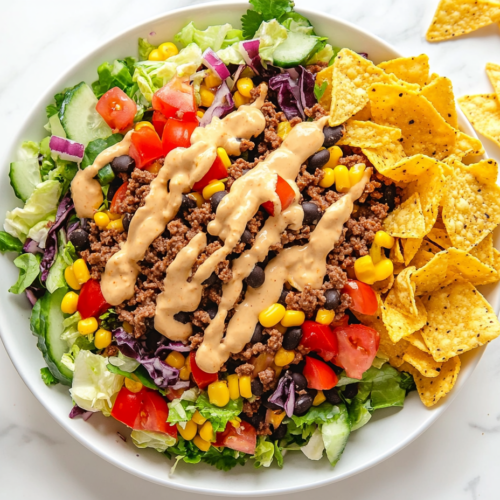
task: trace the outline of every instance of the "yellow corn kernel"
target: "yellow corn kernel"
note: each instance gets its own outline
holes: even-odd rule
[[[239,382],[239,378],[237,374],[232,374],[227,377],[229,392],[230,398],[231,400],[235,400],[239,398],[240,396]]]
[[[322,179],[319,184],[320,186],[324,188],[328,188],[332,186],[335,182],[335,174],[333,169],[328,167],[322,168],[324,175]]]
[[[203,417],[198,410],[196,410],[192,418],[192,420],[195,424],[199,425],[203,425],[207,420],[207,418]]]
[[[180,370],[179,376],[181,380],[182,380],[186,381],[190,379],[191,369],[190,365],[189,360],[186,360],[186,361]]]
[[[176,351],[172,351],[167,357],[165,360],[165,363],[175,368],[180,369],[184,366],[185,362],[185,358],[184,357],[181,353]]]
[[[394,267],[392,262],[389,258],[385,258],[379,262],[375,266],[375,281],[381,281],[387,279],[392,273],[393,275]]]
[[[287,310],[282,320],[281,321],[281,325],[285,327],[290,327],[299,326],[303,324],[305,320],[305,313],[302,311]]]
[[[239,388],[240,394],[243,398],[247,398],[248,399],[252,397],[251,381],[251,377],[247,375],[244,375],[239,377]]]
[[[136,376],[132,374],[133,379],[126,377],[124,382],[127,389],[133,393],[137,393],[141,391],[143,387],[143,384],[138,380]]]
[[[73,271],[76,279],[78,283],[83,284],[90,279],[90,273],[87,266],[86,262],[82,259],[77,259],[73,264]]]
[[[220,159],[226,168],[227,169],[231,166],[231,162],[227,153],[225,149],[221,147],[218,147],[217,150],[217,154]]]
[[[323,309],[319,309],[317,313],[315,321],[321,324],[327,325],[333,322],[335,316],[335,312],[332,310]]]
[[[270,412],[270,422],[273,426],[275,430],[281,424],[283,420],[287,413],[283,410],[269,410]]]
[[[241,425],[241,419],[239,417],[235,417],[237,418],[228,421],[234,426],[232,427],[239,428]]]
[[[214,88],[219,87],[222,83],[222,81],[220,77],[216,74],[212,72],[211,72],[205,77],[204,82],[207,88]]]
[[[164,60],[163,57],[163,56],[159,50],[157,49],[155,49],[151,51],[148,57],[148,60],[153,61],[160,61]]]
[[[107,347],[111,344],[112,340],[112,335],[111,331],[103,329],[104,328],[99,328],[95,334],[94,343],[97,349],[103,349]]]
[[[245,97],[238,91],[234,93],[233,98],[236,108],[239,108],[240,106],[248,104],[250,101],[250,99],[246,97]]]
[[[357,259],[354,264],[354,270],[356,277],[358,280],[368,284],[373,284],[376,280],[375,267],[371,255],[367,255]]]
[[[203,110],[198,110],[196,114],[198,118],[201,118],[199,119],[203,118],[203,117],[205,113]]]
[[[201,438],[206,441],[209,442],[213,441],[214,435],[213,431],[213,427],[210,421],[206,421],[199,430],[198,433]]]
[[[121,216],[120,219],[115,220],[111,220],[109,224],[106,227],[107,230],[111,230],[113,229],[119,232],[123,232],[124,230],[123,222]]]
[[[378,231],[375,236],[374,240],[370,249],[370,255],[374,263],[375,264],[384,259],[385,255],[382,248],[390,249],[394,246],[395,240],[394,238],[384,231]]]
[[[174,43],[170,42],[166,42],[159,45],[158,49],[157,49],[160,53],[163,59],[161,60],[165,60],[168,59],[173,56],[178,55],[179,51],[177,47]]]
[[[284,140],[288,135],[291,132],[292,128],[290,124],[290,122],[286,121],[278,123],[277,132],[278,136]]]
[[[208,394],[210,403],[220,407],[226,406],[230,399],[228,386],[225,381],[218,381],[211,383],[208,387]]]
[[[251,91],[254,87],[253,81],[249,78],[240,78],[237,82],[237,88],[239,92],[243,97],[250,98],[251,96]]]
[[[206,441],[199,436],[198,435],[193,439],[193,443],[202,451],[205,452],[209,450],[211,446],[211,443]]]
[[[201,105],[207,108],[211,106],[213,102],[216,94],[205,86],[201,85],[200,89]]]
[[[333,146],[329,148],[330,154],[330,158],[328,162],[325,166],[334,169],[338,164],[339,160],[343,155],[342,149],[337,146]]]
[[[97,318],[91,317],[89,318],[80,320],[78,323],[78,330],[80,334],[84,335],[88,335],[94,333],[98,328],[98,323],[96,319]]]
[[[102,212],[96,212],[94,216],[94,221],[99,228],[101,229],[105,229],[108,224],[109,224],[110,220],[109,216],[106,213]]]
[[[326,400],[326,398],[322,390],[319,390],[315,397],[313,401],[313,406],[318,406]]]
[[[123,328],[126,332],[130,334],[133,333],[134,328],[133,330],[132,324],[131,326],[128,322],[123,322]]]
[[[363,176],[366,166],[363,164],[355,164],[349,171],[349,177],[350,185],[353,186],[360,182]]]
[[[141,122],[137,122],[134,127],[134,130],[139,130],[144,127],[148,127],[154,130],[156,130],[155,129],[152,123],[147,121],[139,121]]]
[[[199,208],[203,205],[204,201],[203,197],[200,193],[196,192],[192,192],[187,195],[195,201],[198,208]]]
[[[278,323],[282,320],[285,314],[286,310],[283,304],[275,303],[270,306],[264,310],[260,312],[259,317],[259,322],[266,328],[272,327]]]
[[[286,333],[287,329],[288,328],[284,326],[280,323],[276,325],[273,328],[277,329],[280,333],[284,335]]]
[[[349,179],[349,172],[346,166],[342,165],[337,165],[334,170],[335,176],[335,180],[336,188],[337,192],[341,192],[343,193],[349,191],[350,187],[351,187]]]
[[[191,420],[186,423],[186,424],[184,428],[179,424],[177,424],[177,429],[179,433],[185,440],[190,441],[194,439],[197,434],[198,430],[196,423]]]
[[[225,190],[225,186],[223,182],[219,180],[213,180],[204,188],[202,193],[205,200],[209,200],[216,192],[223,191]]]
[[[78,300],[79,296],[74,292],[68,292],[64,297],[61,303],[61,311],[66,314],[73,314],[76,312],[77,308]]]
[[[288,351],[281,347],[277,352],[274,358],[274,362],[277,366],[282,367],[288,365],[293,361],[295,357],[295,353],[292,351]]]
[[[81,289],[81,285],[80,284],[77,280],[74,273],[73,266],[73,265],[66,267],[64,274],[65,275],[65,279],[67,283],[71,288],[75,290],[79,290]]]

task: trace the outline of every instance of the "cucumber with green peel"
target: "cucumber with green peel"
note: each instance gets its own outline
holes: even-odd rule
[[[101,185],[101,186],[105,186],[110,184],[115,178],[115,175],[112,169],[110,163],[99,170],[98,174],[97,174],[96,178]]]
[[[49,119],[49,123],[52,136],[53,135],[60,137],[66,138],[66,133],[60,121],[58,114],[53,114]]]
[[[31,159],[22,160],[11,163],[9,172],[10,182],[16,196],[24,202],[26,202],[33,192],[36,186],[42,182],[39,163],[37,158],[29,158]]]
[[[276,48],[273,54],[274,65],[285,68],[291,68],[303,64],[311,55],[316,49],[318,41],[318,37],[308,35],[298,32],[288,32],[288,36],[286,40]]]
[[[331,422],[323,424],[322,429],[322,435],[325,448],[328,459],[333,466],[338,462],[344,450],[351,432],[351,424],[348,412],[344,404],[338,405],[340,411]]]

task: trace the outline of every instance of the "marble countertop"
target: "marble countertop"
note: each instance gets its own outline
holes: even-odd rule
[[[347,480],[313,491],[317,500],[330,498],[383,500],[392,497],[433,500],[474,500],[499,498],[500,478],[498,463],[500,454],[500,340],[488,347],[477,369],[445,414],[425,433],[401,452],[379,465]],[[1,0],[0,35],[0,108],[4,117],[0,124],[1,143],[9,144],[30,107],[60,73],[89,51],[124,28],[166,11],[192,4],[202,4],[204,0],[99,1],[72,2],[57,0],[7,2]],[[193,500],[196,495],[170,490],[144,481],[115,468],[80,445],[54,422],[21,381],[0,342],[0,497],[15,500],[29,498],[48,499],[97,500],[167,497],[182,500]],[[500,63],[500,29],[494,25],[453,42],[430,45],[423,36],[439,0],[423,0],[412,2],[405,0],[354,0],[349,2],[337,0],[317,0],[312,4],[306,0],[295,0],[298,7],[314,7],[352,22],[392,43],[405,55],[430,54],[432,71],[451,78],[457,95],[492,92],[483,69],[487,61]],[[490,155],[500,161],[500,149],[484,140]],[[304,494],[287,495],[290,500],[299,500]]]

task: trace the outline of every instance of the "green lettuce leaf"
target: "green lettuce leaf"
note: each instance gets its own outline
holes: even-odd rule
[[[328,422],[335,418],[339,412],[339,407],[335,405],[335,406],[327,402],[325,402],[320,405],[315,407],[310,408],[305,415],[301,416],[292,415],[292,420],[298,428],[309,425],[314,424],[320,424]]]
[[[260,39],[259,53],[264,64],[267,62],[273,63],[273,54],[277,47],[287,39],[287,30],[275,20],[270,20],[272,21],[262,23],[255,35],[255,37]]]
[[[63,331],[61,335],[61,339],[66,341],[69,348],[71,348],[76,341],[80,334],[77,327],[79,321],[82,319],[80,313],[77,311],[72,315],[64,319],[63,324]]]
[[[14,260],[14,265],[19,268],[19,276],[17,282],[8,291],[15,294],[20,294],[35,281],[39,274],[40,270],[40,258],[30,253],[26,253],[21,255]]]
[[[224,431],[228,421],[236,418],[241,413],[243,406],[243,402],[242,398],[235,400],[230,400],[226,406],[222,407],[218,407],[211,404],[206,393],[201,393],[196,402],[196,406],[201,415],[209,420],[212,424],[214,432],[220,432]]]
[[[280,446],[278,441],[275,441],[274,446],[275,450],[274,451],[274,455],[276,459],[276,463],[280,469],[283,468],[284,462],[284,450],[285,449]]]
[[[57,379],[55,378],[47,367],[45,367],[40,370],[41,377],[44,383],[49,387],[53,385],[55,385],[59,383]]]
[[[31,159],[37,159],[40,153],[40,144],[36,142],[32,141],[24,141],[21,146],[18,152],[18,159],[19,161]]]
[[[0,231],[0,253],[11,252],[18,252],[18,253],[22,251],[23,245],[19,239],[12,236],[6,232]]]
[[[254,456],[251,458],[255,459],[254,466],[256,468],[265,467],[269,467],[272,463],[275,451],[275,447],[273,443],[269,441],[267,441],[265,436],[259,436]]]
[[[174,437],[167,434],[149,431],[139,430],[133,430],[131,433],[131,437],[133,442],[136,447],[141,448],[152,448],[161,453],[163,453],[171,446],[175,445],[176,441]]]
[[[65,194],[69,188],[70,185],[78,170],[78,165],[74,162],[67,161],[57,158],[55,161],[55,168],[49,172],[48,177],[49,180],[55,180],[61,183],[61,194]]]
[[[227,65],[232,64],[238,65],[246,63],[239,49],[240,42],[234,44],[218,51],[217,54],[220,59]]]
[[[314,90],[314,94],[318,102],[321,98],[322,98],[328,86],[328,83],[325,79],[325,81],[323,81],[321,85],[315,84]]]
[[[202,461],[210,465],[215,466],[218,470],[225,471],[229,471],[237,465],[244,465],[246,462],[249,456],[243,453],[227,448],[217,448],[213,446],[202,455]]]
[[[190,44],[193,43],[197,44],[203,53],[208,48],[212,48],[212,50],[217,51],[222,48],[227,35],[231,32],[231,38],[238,37],[238,30],[233,30],[232,26],[229,24],[210,26],[204,31],[196,29],[192,21],[183,28],[180,32],[176,34],[174,40],[186,47]]]
[[[139,60],[142,61],[148,60],[149,55],[153,50],[157,48],[158,47],[151,44],[144,38],[139,38],[138,41],[138,48]]]
[[[133,75],[135,60],[134,58],[129,58],[126,61],[117,59],[112,63],[105,62],[100,65],[97,70],[98,76],[98,80],[92,83],[92,88],[95,94],[98,99],[105,93],[112,88],[117,87],[126,92],[129,87],[133,85],[132,75]]]
[[[307,444],[301,447],[301,451],[303,452],[305,456],[311,460],[321,460],[325,446],[323,439],[321,430],[321,426],[317,426],[315,430]]]
[[[101,152],[119,142],[123,139],[123,135],[118,133],[112,135],[105,139],[97,139],[90,142],[85,148],[84,156],[81,164],[81,168],[84,169],[89,166],[92,165],[97,157]]]
[[[65,234],[63,231],[59,231],[58,236],[58,252],[55,260],[49,271],[46,282],[47,290],[52,293],[59,288],[66,287],[67,285],[64,274],[65,269],[75,261],[78,257],[74,245],[70,242],[65,242]]]
[[[354,399],[354,401],[348,407],[349,416],[351,421],[351,431],[354,431],[366,425],[371,418],[373,410],[370,400],[363,402],[358,399]]]
[[[193,416],[197,408],[193,401],[186,399],[174,399],[172,402],[168,403],[169,411],[169,415],[166,421],[172,424],[184,424],[183,427]]]
[[[406,394],[406,390],[402,388],[400,384],[402,377],[400,372],[388,364],[384,364],[380,370],[372,366],[363,376],[362,382],[359,385],[359,393],[366,393],[369,391],[373,410],[389,407],[398,406],[403,406]]]

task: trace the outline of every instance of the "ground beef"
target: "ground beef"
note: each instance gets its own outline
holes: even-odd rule
[[[296,126],[297,125],[302,122],[302,119],[300,117],[296,116],[297,117],[293,117],[290,121],[290,125],[292,128]]]
[[[309,285],[305,285],[303,292],[289,292],[286,298],[287,309],[303,311],[307,318],[312,318],[318,307],[323,306],[326,300],[323,290],[319,289],[314,289]]]
[[[126,213],[135,213],[140,206],[144,205],[146,196],[149,194],[150,189],[149,185],[153,181],[157,174],[150,173],[146,170],[134,169],[128,181],[127,191],[127,195],[117,206],[117,213],[123,214]],[[164,159],[158,160],[156,161],[163,166]]]
[[[328,67],[328,63],[324,62],[317,62],[317,63],[306,66],[306,69],[312,73],[314,74],[318,73],[324,69]]]
[[[191,320],[193,324],[194,325],[198,327],[203,328],[210,323],[211,319],[209,315],[206,311],[202,310],[196,310],[191,316]]]
[[[252,357],[257,356],[262,352],[267,350],[266,346],[261,343],[257,343],[252,345],[251,343],[247,343],[244,349],[239,353],[232,354],[230,358],[237,360],[242,360],[249,361]]]
[[[318,120],[323,117],[328,115],[330,113],[324,109],[321,105],[322,104],[317,103],[311,108],[305,108],[304,111],[305,115],[310,118],[313,118],[314,121]]]
[[[270,367],[265,370],[260,372],[259,372],[258,376],[260,380],[263,385],[264,391],[265,392],[269,391],[272,387],[274,382],[275,376],[275,371],[271,368]]]
[[[264,335],[269,335],[269,339],[268,339],[266,348],[267,352],[273,355],[280,349],[282,345],[283,335],[280,331],[274,328],[267,328],[263,330]]]
[[[110,345],[104,349],[102,353],[102,356],[106,357],[110,357],[115,356],[118,354],[119,350],[117,346],[115,345]]]
[[[251,417],[256,413],[257,413],[260,407],[261,403],[260,399],[258,399],[253,402],[245,401],[244,400],[243,407],[243,413],[249,417]]]
[[[189,341],[191,349],[194,350],[195,350],[201,345],[203,341],[203,337],[201,334],[197,333],[189,337],[188,341]]]
[[[220,280],[225,283],[229,282],[232,278],[233,274],[232,275],[232,271],[230,268],[230,262],[226,259],[217,264],[216,269],[216,273]]]
[[[255,366],[249,363],[245,363],[245,364],[238,366],[235,371],[238,376],[248,376],[252,375]]]
[[[261,435],[265,436],[268,435],[272,435],[272,431],[269,424],[263,421],[262,420],[259,424],[257,431],[257,435]]]

